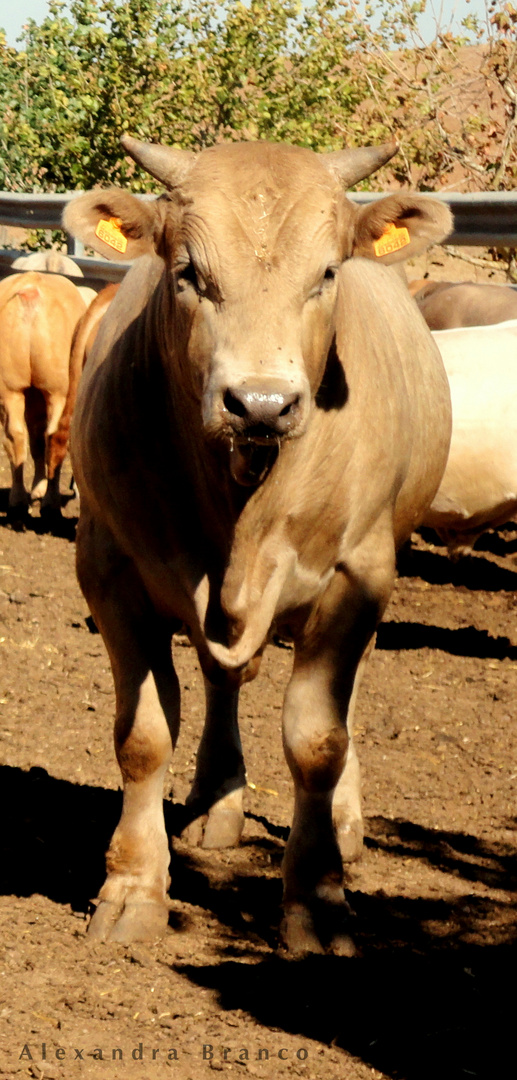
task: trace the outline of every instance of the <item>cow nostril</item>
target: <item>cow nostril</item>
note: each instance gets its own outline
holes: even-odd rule
[[[299,395],[296,395],[292,400],[287,402],[287,403],[282,409],[279,414],[280,417],[287,416],[291,411],[299,402]]]
[[[245,417],[247,414],[247,410],[245,404],[240,400],[229,390],[224,393],[223,403],[227,411],[239,417]]]
[[[222,394],[222,403],[226,413],[226,423],[238,432],[249,431],[257,426],[263,426],[271,432],[281,435],[287,434],[297,424],[300,401],[300,393],[296,391],[285,392],[284,386],[279,386],[273,379],[268,382],[250,385],[249,381],[241,386],[227,387]]]

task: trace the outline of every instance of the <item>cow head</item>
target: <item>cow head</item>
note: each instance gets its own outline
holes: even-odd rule
[[[151,251],[163,259],[166,269],[164,279],[174,328],[170,351],[182,360],[182,382],[188,382],[190,400],[197,400],[205,436],[228,447],[233,478],[243,484],[257,484],[267,471],[282,441],[303,435],[322,380],[334,334],[334,316],[342,261],[356,255],[388,263],[404,259],[443,237],[451,230],[451,216],[445,205],[400,193],[360,208],[346,199],[345,189],[370,174],[394,154],[396,144],[320,155],[302,148],[264,142],[223,144],[197,154],[139,142],[125,135],[123,145],[133,158],[168,188],[168,195],[150,203],[116,189],[88,193],[71,203],[64,214],[65,227],[107,257],[131,259]]]

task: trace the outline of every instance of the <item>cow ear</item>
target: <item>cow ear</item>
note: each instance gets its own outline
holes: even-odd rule
[[[117,188],[93,191],[80,196],[68,204],[63,215],[63,225],[68,232],[107,258],[113,260],[130,260],[156,251],[163,216],[156,200],[147,202]]]
[[[443,203],[431,198],[396,194],[366,205],[359,210],[355,223],[352,255],[360,255],[387,264],[404,260],[423,251],[431,244],[441,242],[453,229],[453,219],[449,208]]]

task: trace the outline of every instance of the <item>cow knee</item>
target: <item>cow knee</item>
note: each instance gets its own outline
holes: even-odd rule
[[[137,783],[150,777],[168,761],[171,755],[171,741],[166,732],[160,733],[155,730],[144,732],[133,727],[128,731],[128,719],[124,716],[119,716],[116,723],[115,742],[118,763],[125,780]]]
[[[333,791],[339,781],[345,764],[349,740],[346,727],[335,727],[324,733],[316,733],[303,737],[296,736],[285,742],[286,758],[295,781],[307,792],[316,794]]]

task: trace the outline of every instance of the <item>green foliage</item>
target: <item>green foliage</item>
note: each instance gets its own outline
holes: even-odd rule
[[[130,183],[134,190],[149,190],[157,186],[121,154],[119,139],[125,129],[140,138],[197,149],[225,140],[254,139],[286,140],[318,150],[378,142],[399,132],[403,149],[391,177],[425,189],[453,181],[458,163],[466,161],[475,186],[482,186],[480,175],[489,175],[494,186],[511,186],[515,170],[514,133],[504,142],[504,158],[489,157],[498,139],[490,135],[479,107],[465,117],[449,119],[448,102],[456,89],[462,40],[474,41],[480,32],[475,20],[464,20],[464,39],[438,29],[432,47],[418,40],[418,18],[427,0],[378,0],[360,11],[359,0],[201,0],[72,0],[67,10],[62,0],[49,0],[48,15],[39,25],[29,20],[21,50],[8,48],[0,31],[0,190],[59,191],[110,183]],[[482,77],[511,96],[514,58],[509,42],[516,11],[509,3],[492,23],[491,61]]]
[[[224,139],[284,139],[318,149],[334,148],[367,137],[355,112],[368,92],[369,80],[381,78],[379,60],[371,54],[363,68],[350,66],[363,33],[353,0],[317,0],[303,7],[295,0],[222,0],[72,0],[68,15],[61,0],[50,0],[48,15],[39,26],[29,20],[23,50],[9,49],[0,39],[2,118],[0,122],[0,187],[9,190],[66,190],[100,183],[131,181],[135,188],[152,186],[149,179],[135,175],[134,167],[121,157],[118,139],[124,129],[139,137],[197,149]]]

